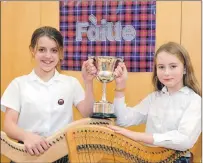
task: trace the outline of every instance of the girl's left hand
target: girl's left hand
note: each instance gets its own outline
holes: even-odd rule
[[[87,82],[92,81],[95,76],[96,76],[97,70],[93,63],[93,59],[88,59],[86,62],[85,60],[82,66],[82,76],[84,81]]]
[[[153,144],[154,141],[153,136],[152,134],[148,133],[135,132],[121,127],[109,125],[110,126],[106,126],[109,128],[113,130],[114,130],[114,132],[118,133],[135,141],[138,141],[143,142],[149,144]]]
[[[121,89],[122,89],[126,87],[127,77],[128,79],[128,74],[127,69],[124,62],[120,62],[114,72],[115,78],[116,88]]]

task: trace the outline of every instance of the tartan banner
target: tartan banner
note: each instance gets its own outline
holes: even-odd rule
[[[153,66],[153,59],[155,51],[156,14],[156,0],[118,0],[65,0],[60,2],[60,30],[64,38],[64,58],[61,64],[61,70],[71,70],[80,71],[83,61],[87,60],[89,55],[92,56],[115,56],[123,58],[129,72],[152,72]]]

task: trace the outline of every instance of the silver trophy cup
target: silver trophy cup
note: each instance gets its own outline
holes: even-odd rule
[[[114,113],[114,109],[113,104],[107,101],[106,98],[106,83],[108,83],[114,80],[114,75],[113,73],[119,62],[123,62],[123,60],[124,59],[111,56],[90,56],[89,58],[93,59],[94,61],[94,63],[97,69],[97,74],[96,78],[103,84],[102,94],[102,98],[99,102],[95,102],[94,104],[93,113],[91,117],[94,118],[116,118],[115,114]]]

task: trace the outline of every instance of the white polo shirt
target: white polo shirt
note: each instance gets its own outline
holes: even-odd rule
[[[73,120],[73,116],[72,105],[76,106],[80,101],[84,100],[84,91],[81,85],[77,79],[73,77],[60,74],[56,71],[54,76],[47,82],[42,81],[35,73],[34,69],[30,74],[15,78],[9,85],[2,96],[1,103],[4,107],[1,108],[7,107],[19,112],[18,126],[28,131],[35,132],[43,136],[49,136],[58,130],[64,127]],[[1,109],[4,111],[6,109]]]
[[[116,98],[114,102],[115,108],[115,113],[117,116],[117,124],[123,126],[138,125],[142,123],[146,123],[146,133],[152,133],[154,140],[154,145],[172,149],[184,151],[190,148],[194,145],[198,138],[201,132],[201,97],[197,94],[191,89],[185,86],[181,89],[173,94],[169,95],[165,86],[160,92],[156,91],[147,96],[141,103],[133,107],[127,107],[125,103],[125,98]]]

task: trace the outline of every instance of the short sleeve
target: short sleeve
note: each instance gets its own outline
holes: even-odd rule
[[[4,113],[5,112],[7,107],[12,109],[18,112],[20,112],[20,91],[19,86],[16,79],[14,79],[8,86],[4,92],[1,99],[1,109]]]
[[[74,83],[74,101],[73,101],[75,108],[77,105],[77,104],[83,100],[84,100],[85,96],[84,90],[80,83],[76,78],[74,81],[75,85]]]

